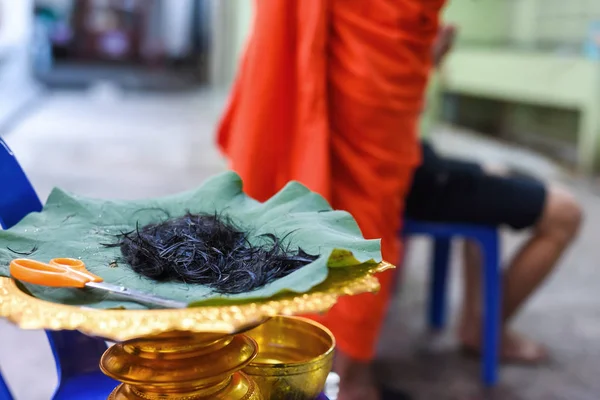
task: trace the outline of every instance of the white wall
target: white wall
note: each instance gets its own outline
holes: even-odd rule
[[[33,26],[33,0],[0,0],[0,125],[33,96],[36,91],[34,81],[31,74],[30,59],[30,43]]]
[[[238,2],[236,19],[237,23],[237,28],[235,34],[235,56],[239,57],[244,49],[248,36],[252,27],[254,8],[254,0],[236,0]]]
[[[162,20],[164,44],[167,55],[172,58],[180,58],[187,55],[191,45],[190,35],[190,31],[192,27],[192,18],[193,4],[192,0],[168,0],[163,2],[162,7]]]
[[[11,0],[0,0],[0,49],[4,49],[8,47],[16,47],[20,46],[27,41],[30,36],[32,28],[32,0],[21,0],[17,1]]]
[[[252,25],[253,11],[253,5],[255,0],[211,0],[211,21],[212,25],[211,58],[211,75],[210,80],[213,86],[220,88],[228,88],[231,84],[235,76],[238,66],[240,57],[246,42],[247,37]]]

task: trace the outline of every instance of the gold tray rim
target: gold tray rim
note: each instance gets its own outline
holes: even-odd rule
[[[342,284],[328,286],[321,284],[320,288],[304,294],[291,294],[282,296],[275,300],[268,300],[236,305],[212,306],[202,306],[183,309],[155,310],[103,310],[64,305],[35,298],[21,291],[11,278],[0,278],[0,317],[4,317],[22,329],[77,330],[89,335],[96,336],[115,341],[122,341],[172,332],[216,333],[229,334],[257,325],[267,318],[278,315],[290,316],[322,313],[330,309],[341,296],[379,291],[379,283],[374,274],[396,267],[388,262],[381,262],[358,276],[353,277]]]

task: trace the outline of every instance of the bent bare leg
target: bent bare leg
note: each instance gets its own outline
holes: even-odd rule
[[[582,218],[581,210],[575,199],[565,190],[550,186],[545,207],[539,222],[534,228],[532,236],[521,248],[514,257],[504,275],[503,302],[503,327],[501,357],[504,361],[534,363],[542,361],[548,357],[544,347],[512,331],[508,327],[510,320],[553,269],[566,249],[577,234]],[[466,242],[465,247],[465,293],[462,318],[460,326],[460,338],[465,349],[477,351],[480,349],[481,335],[481,256],[476,243]]]

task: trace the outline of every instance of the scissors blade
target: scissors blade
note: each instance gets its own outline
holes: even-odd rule
[[[146,305],[149,305],[161,308],[187,308],[187,303],[167,299],[145,293],[122,286],[101,282],[102,283],[94,282],[86,282],[86,287],[103,290],[123,299],[132,301]]]

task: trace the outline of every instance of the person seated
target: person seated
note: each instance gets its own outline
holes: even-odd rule
[[[511,330],[509,326],[512,319],[531,295],[551,272],[576,236],[582,221],[582,210],[576,199],[566,190],[554,184],[546,184],[536,179],[511,173],[507,170],[441,156],[429,142],[422,141],[423,156],[422,165],[416,171],[406,204],[405,217],[422,221],[477,224],[511,228],[518,231],[528,230],[532,233],[529,238],[513,257],[503,275],[503,298],[502,308],[503,328],[500,355],[502,362],[537,363],[547,360],[547,350],[541,345]],[[464,248],[465,292],[459,329],[459,338],[463,349],[471,354],[479,354],[481,346],[482,293],[480,275],[482,258],[476,243],[465,241]],[[438,67],[452,46],[457,30],[451,26],[441,28],[434,51],[434,59]]]

